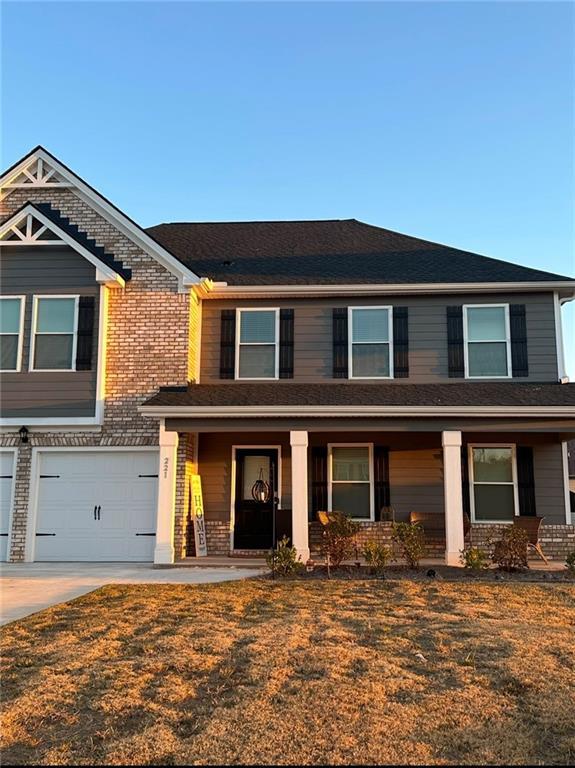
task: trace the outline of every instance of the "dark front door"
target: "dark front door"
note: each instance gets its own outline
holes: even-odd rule
[[[234,526],[234,549],[269,550],[272,545],[274,484],[278,477],[278,450],[263,448],[236,449],[235,521]],[[270,485],[271,492],[269,501],[264,503],[255,501],[252,495],[253,484],[261,478]],[[276,540],[280,532],[278,524],[283,516],[280,511],[276,517]]]

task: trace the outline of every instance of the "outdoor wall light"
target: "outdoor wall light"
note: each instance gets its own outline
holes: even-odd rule
[[[260,468],[258,481],[257,479],[251,488],[252,498],[259,503],[266,503],[270,500],[271,492],[270,485],[263,478],[263,468]]]
[[[19,432],[21,443],[25,444],[28,443],[28,430],[26,426],[22,426],[19,431]]]

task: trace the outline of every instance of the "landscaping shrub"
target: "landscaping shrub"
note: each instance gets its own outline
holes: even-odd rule
[[[575,575],[575,550],[573,551],[567,555],[566,560],[566,566],[567,568],[571,574]]]
[[[390,548],[373,540],[369,540],[365,545],[363,551],[363,555],[367,564],[374,575],[381,576],[386,566],[393,558],[392,553]]]
[[[410,568],[417,569],[420,561],[425,554],[425,549],[424,532],[420,525],[404,522],[400,522],[393,525],[392,539],[399,547]]]
[[[490,557],[485,551],[478,547],[469,547],[468,549],[462,550],[460,560],[466,569],[478,571],[489,568]]]
[[[511,524],[503,533],[501,540],[495,542],[493,551],[492,560],[498,565],[499,569],[510,572],[526,568],[528,567],[527,554],[528,535],[524,530]]]
[[[266,563],[270,569],[274,568],[275,572],[281,576],[286,576],[298,571],[303,567],[301,560],[297,553],[295,547],[289,545],[289,540],[285,535],[278,543],[276,549],[266,554]]]
[[[355,538],[360,529],[359,523],[353,520],[347,515],[341,512],[331,512],[327,523],[324,527],[323,536],[323,544],[324,552],[328,558],[329,565],[337,568],[343,560],[350,556],[355,551]]]

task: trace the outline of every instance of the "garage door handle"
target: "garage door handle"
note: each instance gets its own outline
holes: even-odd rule
[[[56,536],[56,534],[54,533],[38,533],[37,531],[36,536]]]
[[[100,520],[101,518],[101,506],[99,505],[97,509],[97,519]]]
[[[157,535],[153,532],[151,533],[137,533],[134,535],[139,536],[153,536]]]

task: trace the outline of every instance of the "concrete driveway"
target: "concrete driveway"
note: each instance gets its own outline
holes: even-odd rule
[[[138,584],[143,583],[198,584],[237,580],[263,573],[265,569],[230,567],[195,567],[156,569],[147,564],[89,563],[49,563],[9,564],[3,563],[0,569],[0,625],[17,620],[59,603],[71,600],[96,589],[105,584],[116,583]]]

